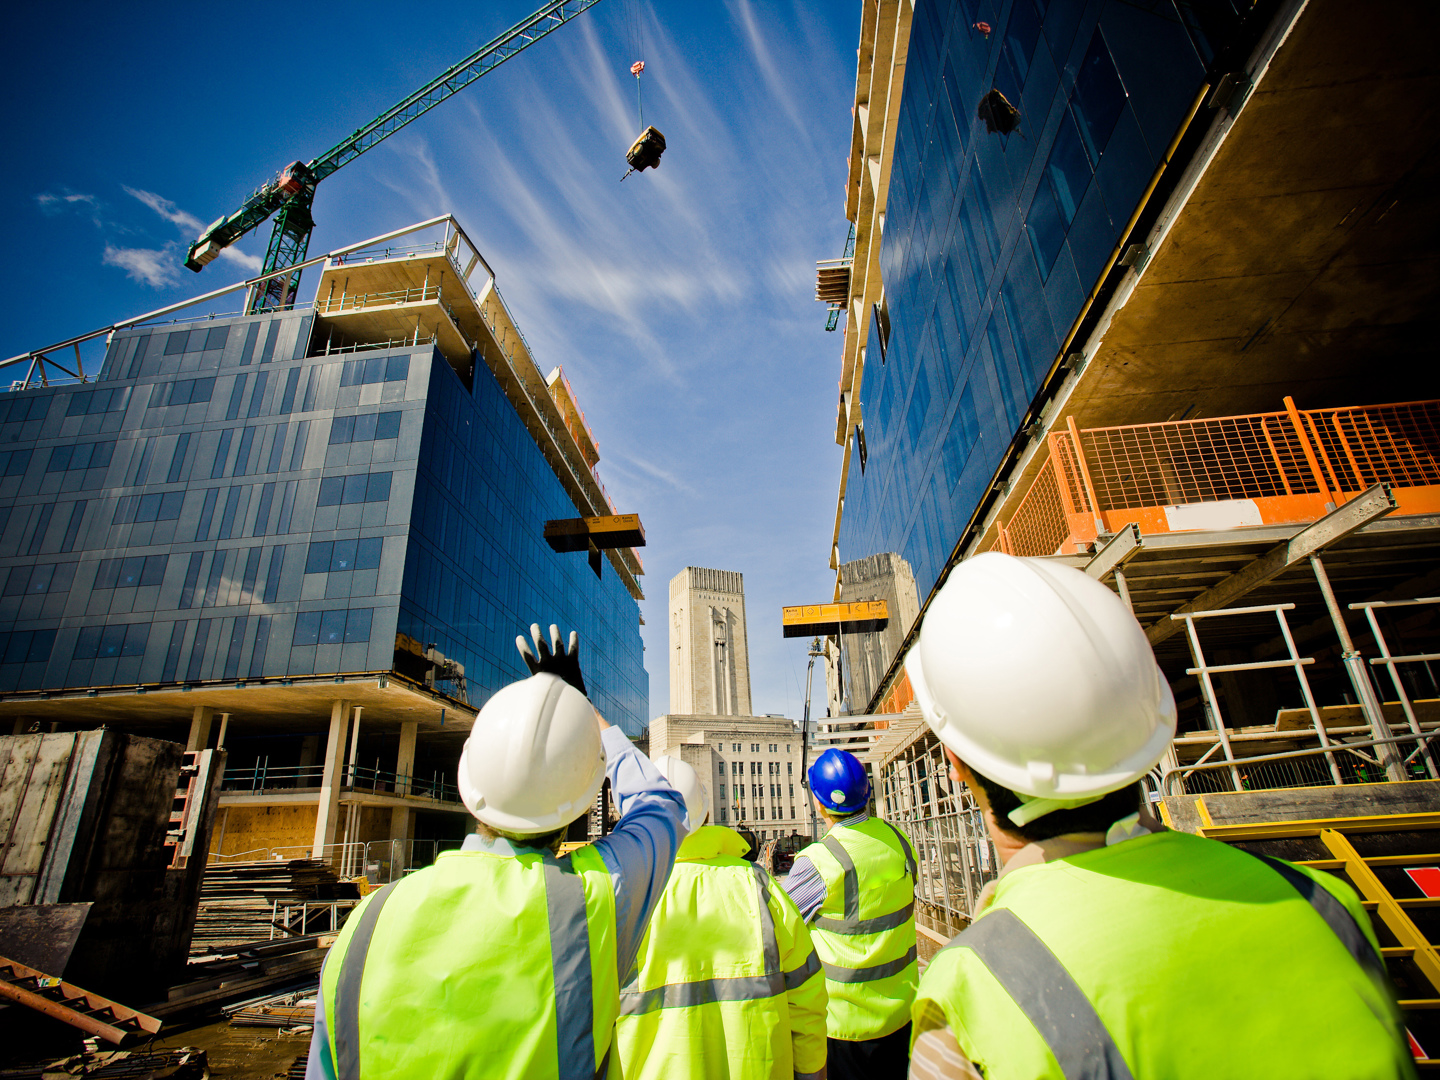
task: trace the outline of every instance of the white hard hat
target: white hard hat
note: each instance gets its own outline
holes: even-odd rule
[[[1077,569],[1044,560],[988,552],[959,563],[931,604],[905,666],[925,718],[942,742],[975,771],[1020,795],[1063,800],[1101,795],[1135,782],[1159,761],[1175,731],[1177,707],[1144,632],[1123,602],[1108,588]]]
[[[494,829],[521,835],[538,835],[559,829],[589,810],[604,779],[606,762],[594,709],[584,695],[553,674],[537,674],[504,687],[492,696],[477,716],[459,761],[458,782],[461,798],[473,815]]]
[[[676,756],[664,755],[654,759],[653,763],[662,776],[683,796],[687,812],[686,829],[692,832],[701,826],[706,816],[707,789],[696,770],[688,763]]]

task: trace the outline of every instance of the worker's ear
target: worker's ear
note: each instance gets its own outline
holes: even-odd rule
[[[989,810],[988,798],[982,785],[975,782],[972,772],[964,762],[946,746],[944,752],[950,764],[950,778],[952,782],[965,784],[982,810]]]

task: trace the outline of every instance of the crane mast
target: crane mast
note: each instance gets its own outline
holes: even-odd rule
[[[600,0],[550,0],[532,14],[475,51],[310,162],[294,162],[251,194],[236,211],[213,222],[190,246],[184,266],[196,273],[219,255],[221,251],[274,215],[275,219],[262,270],[267,274],[304,261],[314,223],[311,209],[319,182],[482,76],[591,7]],[[262,288],[254,291],[247,306],[251,313],[288,306],[298,287],[301,274],[299,270],[268,279]]]

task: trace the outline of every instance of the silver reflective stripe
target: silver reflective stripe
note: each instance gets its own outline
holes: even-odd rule
[[[823,930],[842,935],[856,935],[876,933],[898,928],[906,924],[913,917],[914,904],[913,900],[896,912],[871,919],[852,922],[821,917],[813,925]]]
[[[1321,885],[1294,867],[1277,859],[1261,855],[1260,859],[1282,876],[1316,911],[1359,965],[1389,993],[1389,980],[1379,957],[1344,904]]]
[[[361,913],[355,930],[345,950],[335,992],[334,1016],[329,1018],[335,1036],[336,1058],[335,1064],[337,1080],[358,1080],[360,1073],[359,1050],[359,1011],[361,986],[366,958],[381,910],[399,882],[394,882],[379,890]]]
[[[762,975],[729,977],[670,984],[643,991],[637,989],[638,973],[620,993],[620,1015],[640,1015],[661,1009],[693,1007],[723,1001],[763,1000],[784,993],[788,987],[788,976],[781,973],[773,916],[769,908],[769,875],[764,868],[752,864],[750,868],[756,878],[764,971]]]
[[[775,996],[786,989],[782,980],[777,987],[775,978],[766,975],[699,980],[692,982],[671,984],[642,991],[629,988],[621,992],[620,1014],[626,1016],[641,1015],[662,1009],[694,1007],[717,1002],[759,1000]]]
[[[1132,1073],[1109,1032],[1081,988],[1050,949],[1011,910],[998,907],[976,921],[945,948],[969,948],[1007,992],[1043,1038],[1067,1080],[1132,1080]]]
[[[843,876],[844,920],[846,924],[852,924],[859,919],[858,877],[852,858],[832,832],[823,841],[824,846],[830,851],[842,868]]]
[[[787,991],[797,989],[823,969],[817,953],[812,949],[803,966],[784,973],[785,987]]]
[[[917,960],[917,948],[913,944],[904,956],[892,961],[869,967],[857,969],[847,968],[827,963],[823,965],[826,978],[831,981],[839,983],[854,983],[875,981],[899,974]]]
[[[596,1074],[593,1034],[593,1000],[590,946],[583,883],[568,857],[558,861],[548,856],[543,864],[554,979],[559,1080],[591,1080]]]

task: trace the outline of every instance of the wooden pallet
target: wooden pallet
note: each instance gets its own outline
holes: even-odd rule
[[[123,1045],[158,1034],[162,1021],[4,957],[0,957],[0,997],[18,1003],[117,1045]]]

